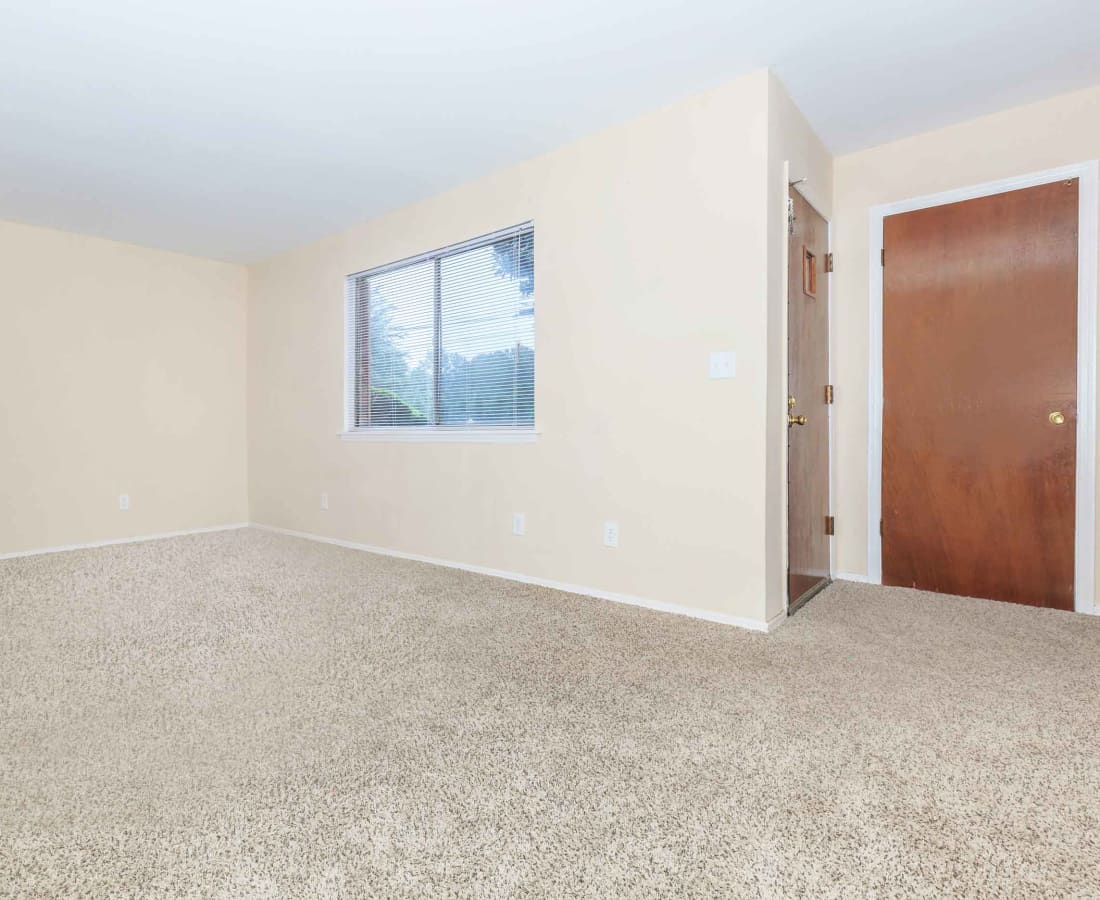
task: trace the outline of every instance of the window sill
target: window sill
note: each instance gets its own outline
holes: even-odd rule
[[[539,432],[532,429],[470,429],[460,428],[395,427],[391,428],[362,429],[342,432],[339,436],[341,440],[355,442],[409,442],[440,443],[533,443],[539,438]]]

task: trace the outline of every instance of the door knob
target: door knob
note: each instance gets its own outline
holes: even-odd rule
[[[788,426],[798,425],[802,426],[806,424],[807,420],[805,415],[798,415],[788,414]]]
[[[1054,411],[1049,414],[1048,418],[1051,424],[1058,426],[1065,424],[1066,419],[1065,415],[1060,411]]]

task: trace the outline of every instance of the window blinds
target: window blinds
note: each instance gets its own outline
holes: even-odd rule
[[[445,429],[532,428],[534,424],[534,231],[529,223],[408,260],[348,276],[349,428],[363,429],[419,427]]]

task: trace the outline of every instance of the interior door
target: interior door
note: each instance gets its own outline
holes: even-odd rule
[[[1073,179],[890,216],[884,220],[883,287],[883,360],[882,555],[884,584],[1073,610],[1077,385],[1078,182]]]
[[[826,270],[828,247],[828,225],[824,218],[792,187],[789,194],[791,206],[789,234],[788,309],[788,597],[791,612],[830,580],[829,457],[829,429],[828,404],[832,399],[829,381],[829,281]]]

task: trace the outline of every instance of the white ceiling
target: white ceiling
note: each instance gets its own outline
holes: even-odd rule
[[[1097,0],[522,0],[62,0],[6,0],[0,18],[0,217],[228,260],[256,260],[560,145],[575,137],[765,65],[772,66],[834,153],[848,151],[1100,81],[1100,13]]]

